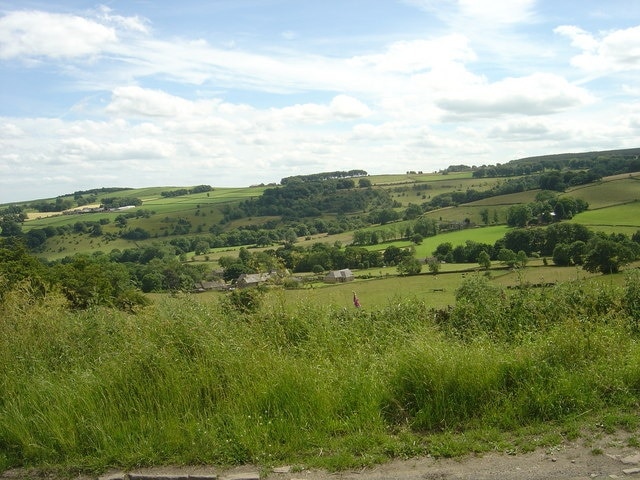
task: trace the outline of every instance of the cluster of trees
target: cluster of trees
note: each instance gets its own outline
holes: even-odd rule
[[[526,204],[512,205],[507,212],[507,225],[513,227],[525,227],[531,224],[546,224],[572,218],[575,215],[588,209],[588,203],[581,199],[567,196],[559,197],[547,190],[543,190],[536,195],[536,201]]]
[[[238,256],[225,256],[218,261],[223,270],[223,278],[229,282],[244,273],[255,273],[287,269],[295,273],[310,272],[317,273],[348,268],[355,269],[378,268],[388,266],[396,266],[401,274],[412,274],[420,272],[421,264],[415,257],[415,250],[411,248],[401,248],[391,245],[383,251],[371,251],[363,247],[350,245],[343,248],[339,241],[332,245],[318,242],[308,247],[290,244],[275,249],[258,252],[251,252],[245,248],[241,248]]]
[[[33,209],[39,212],[61,212],[77,206],[82,206],[98,202],[98,195],[112,193],[117,191],[130,190],[129,188],[100,188],[81,191],[77,191],[70,195],[62,195],[56,198],[54,202],[44,200],[40,200],[27,203],[24,207]]]
[[[191,291],[195,283],[201,281],[211,274],[205,265],[181,261],[173,247],[155,245],[142,248],[119,250],[115,249],[109,254],[97,251],[90,255],[75,255],[53,262],[41,261],[30,253],[22,238],[4,238],[0,242],[0,303],[7,293],[17,288],[27,289],[32,295],[43,295],[51,291],[59,291],[65,295],[72,309],[85,309],[97,306],[109,306],[132,311],[149,302],[140,292]]]
[[[475,167],[471,167],[474,178],[521,176],[550,170],[561,172],[562,182],[566,186],[578,185],[594,181],[604,176],[640,171],[640,149],[632,149],[597,152],[575,153],[533,157],[514,160],[504,164]]]
[[[307,175],[301,175],[286,177],[281,180],[281,185],[285,185],[292,182],[296,182],[300,181],[305,182],[321,182],[329,180],[341,179],[368,176],[367,172],[363,170],[350,170],[348,171],[343,171],[325,172]]]
[[[66,197],[57,197],[54,202],[44,200],[28,203],[29,208],[32,208],[39,212],[61,212],[77,206],[85,205],[89,203],[89,199],[84,200],[84,197],[79,197],[83,199],[80,204],[70,198]],[[90,197],[93,199],[96,197]]]
[[[556,265],[565,266],[573,265],[582,266],[586,271],[607,274],[618,272],[621,266],[636,260],[640,257],[640,230],[630,238],[622,234],[595,234],[586,242],[579,240],[571,242],[557,242],[552,254],[553,261]]]
[[[36,298],[43,296],[52,291],[58,291],[64,294],[72,309],[85,309],[97,306],[109,306],[127,310],[134,310],[139,306],[146,305],[148,301],[133,284],[130,273],[125,266],[112,262],[105,255],[84,256],[78,255],[60,262],[45,264],[30,254],[21,239],[3,239],[0,243],[0,304],[8,293],[16,289],[26,290],[29,295]]]
[[[388,192],[381,189],[360,188],[356,189],[352,179],[317,181],[301,181],[296,178],[286,182],[282,187],[267,188],[260,197],[246,200],[240,203],[235,211],[235,215],[226,218],[230,219],[257,216],[281,216],[283,220],[297,220],[310,217],[317,217],[327,212],[342,214],[371,211],[377,209],[398,207],[397,203],[393,202]],[[232,213],[228,211],[225,216]]]
[[[113,209],[131,206],[142,206],[142,200],[136,197],[106,197],[102,199],[102,206],[106,209]]]
[[[168,191],[162,191],[161,196],[166,198],[182,196],[199,193],[204,193],[209,192],[214,190],[210,185],[199,185],[189,189],[179,189]]]
[[[554,263],[562,266],[579,265],[589,272],[616,273],[622,265],[640,259],[640,230],[630,237],[623,234],[609,234],[597,233],[580,224],[564,223],[557,223],[544,228],[515,229],[508,232],[493,245],[469,241],[464,244],[453,247],[451,243],[445,242],[440,244],[432,254],[439,261],[458,263],[479,263],[486,268],[491,260],[498,260],[510,266],[526,263],[526,259],[533,256],[551,257]]]
[[[409,224],[402,230],[387,228],[372,230],[363,229],[354,231],[352,244],[357,245],[373,245],[401,238],[411,239],[416,244],[420,244],[424,238],[435,236],[439,230],[439,225],[437,221],[429,218],[421,217]],[[405,212],[405,220],[407,216]]]
[[[0,237],[10,237],[22,234],[21,225],[27,218],[27,216],[22,207],[16,205],[12,205],[8,207],[0,210]]]

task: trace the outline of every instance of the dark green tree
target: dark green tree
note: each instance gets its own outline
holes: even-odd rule
[[[415,275],[419,274],[421,272],[422,266],[421,262],[417,259],[412,257],[404,257],[401,262],[397,264],[397,270],[399,274],[404,276]]]
[[[478,255],[477,261],[480,266],[481,267],[486,270],[488,270],[491,266],[491,260],[489,255],[486,251],[482,250]]]
[[[599,238],[592,243],[588,248],[585,256],[583,268],[591,273],[599,272],[603,274],[608,274],[617,273],[622,265],[633,259],[633,253],[623,245],[608,239]]]
[[[562,266],[567,266],[571,264],[571,254],[569,245],[565,243],[557,243],[553,251],[552,258],[555,265]]]

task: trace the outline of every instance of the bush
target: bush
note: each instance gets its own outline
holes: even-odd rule
[[[237,289],[230,292],[223,301],[224,305],[229,307],[234,310],[243,313],[252,313],[258,311],[262,305],[263,297],[264,295],[262,290],[256,287],[256,288]]]
[[[637,333],[640,329],[640,270],[634,269],[626,272],[624,289],[623,304],[625,311],[629,316],[631,321],[632,329]]]

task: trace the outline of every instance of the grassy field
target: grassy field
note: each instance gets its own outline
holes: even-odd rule
[[[492,451],[519,452],[576,439],[585,433],[640,428],[637,407],[640,401],[640,261],[616,275],[593,275],[575,267],[545,266],[542,259],[532,259],[525,269],[506,269],[496,262],[487,273],[474,264],[442,264],[440,273],[399,277],[394,267],[355,271],[356,281],[331,286],[318,281],[300,289],[239,290],[196,294],[154,294],[152,304],[133,313],[100,307],[71,312],[63,296],[53,290],[36,299],[25,285],[5,294],[0,305],[0,471],[17,466],[44,466],[65,476],[76,472],[102,473],[109,469],[172,464],[196,464],[319,467],[335,470],[361,467],[392,459],[426,455],[444,457]],[[129,225],[162,231],[172,218],[185,217],[196,226],[218,219],[217,207],[259,194],[263,186],[250,189],[217,189],[206,194],[166,199],[159,194],[168,187],[125,192],[143,198],[143,208],[156,211],[154,219],[131,219]],[[637,180],[624,176],[567,193],[593,199],[599,207],[577,216],[571,221],[611,231],[637,232],[638,203],[621,204],[620,199],[637,197]],[[402,204],[419,195],[403,188],[419,181],[433,183],[426,196],[454,189],[491,187],[465,173],[445,176],[428,174],[374,177],[375,182],[389,186]],[[459,246],[470,240],[491,245],[509,230],[503,224],[439,234],[415,246],[417,258],[429,257],[441,242]],[[68,233],[51,244],[52,256],[99,249],[126,248],[136,244]],[[432,213],[447,219],[475,218],[481,208],[507,208],[511,204],[531,201],[534,191]],[[28,222],[24,227],[99,218],[112,213],[78,217],[56,217]],[[324,242],[350,244],[352,232],[320,236],[299,243]],[[237,250],[225,248],[208,254],[211,269],[220,255],[234,255]],[[351,302],[354,290],[363,305],[357,310]],[[255,303],[242,303],[243,295],[257,299]],[[379,228],[403,228],[400,223]],[[629,445],[639,445],[630,433]],[[385,249],[389,244],[367,247]]]
[[[640,175],[636,174],[629,174],[627,175],[619,175],[605,178],[599,183],[582,186],[567,190],[566,194],[575,198],[579,198],[588,202],[590,210],[596,210],[602,208],[631,202],[640,200]]]
[[[27,232],[33,228],[72,226],[77,222],[96,222],[108,220],[102,227],[103,236],[94,237],[84,234],[70,233],[49,238],[41,255],[45,258],[52,260],[79,253],[89,253],[99,250],[107,253],[114,249],[124,249],[164,242],[176,237],[174,233],[177,223],[182,222],[190,225],[188,236],[207,235],[212,226],[218,226],[223,217],[222,206],[260,195],[267,186],[242,188],[216,188],[212,191],[185,196],[165,198],[160,193],[179,187],[158,187],[128,190],[107,195],[112,196],[124,195],[141,198],[143,202],[142,210],[153,213],[149,217],[128,218],[126,229],[142,228],[152,235],[148,240],[130,241],[119,237],[120,228],[114,223],[118,216],[139,210],[73,215],[59,215],[30,220],[24,223],[22,231]],[[566,195],[582,198],[590,203],[590,209],[571,220],[599,231],[631,235],[640,229],[637,202],[629,204],[639,196],[640,176],[619,175],[606,178],[601,182],[569,190]],[[426,239],[415,247],[418,258],[429,257],[440,243],[451,242],[454,247],[470,240],[481,243],[493,244],[509,230],[505,225],[508,210],[512,205],[533,202],[538,191],[534,190],[514,194],[504,195],[424,213],[425,217],[438,221],[463,222],[469,220],[476,225],[482,225],[481,211],[488,210],[490,226],[440,234]],[[369,176],[376,188],[386,188],[395,200],[406,206],[410,203],[422,203],[432,195],[471,188],[481,190],[493,187],[501,179],[474,179],[468,171],[446,175],[432,173],[420,174]],[[316,235],[307,240],[300,238],[298,245],[305,246],[318,242],[350,244],[353,240],[352,231],[333,235]],[[392,230],[399,238],[410,223],[401,221],[384,225],[370,227],[366,230]],[[226,226],[236,228],[278,219],[275,217],[237,219]],[[234,255],[234,249],[224,248],[221,252],[213,251],[206,256],[214,263],[221,255]],[[407,240],[392,243],[400,247],[412,246]],[[382,250],[390,244],[380,244],[369,248]],[[428,185],[428,190],[417,190],[413,187]]]
[[[599,274],[588,273],[579,267],[559,267],[551,264],[545,266],[542,259],[531,259],[524,269],[507,269],[495,261],[489,271],[481,270],[477,264],[442,264],[440,271],[436,276],[423,267],[422,273],[418,275],[400,277],[394,267],[360,270],[354,270],[355,281],[342,284],[326,284],[319,278],[317,282],[308,282],[304,288],[289,290],[282,290],[270,297],[270,301],[293,313],[302,305],[331,306],[337,308],[351,309],[354,290],[362,302],[363,308],[375,310],[406,301],[419,302],[429,308],[444,308],[455,303],[455,293],[464,281],[474,276],[482,276],[498,287],[510,289],[522,285],[558,284],[572,282],[597,282],[618,288],[624,280],[624,273],[604,277]],[[227,294],[212,291],[198,294],[194,298],[198,301],[206,304],[219,301]],[[640,261],[626,268],[640,267]],[[152,298],[161,299],[166,296],[155,294]]]
[[[400,241],[376,245],[367,247],[367,249],[384,251],[390,245],[394,245],[401,248],[405,247],[414,246],[417,258],[431,257],[439,244],[449,242],[454,247],[465,244],[469,240],[493,245],[498,239],[502,238],[508,230],[507,225],[498,225],[494,226],[473,228],[450,232],[442,233],[424,239],[421,244],[415,245],[409,241]]]
[[[636,201],[635,202],[600,208],[596,210],[588,210],[577,215],[570,222],[583,224],[591,229],[608,233],[622,233],[627,235],[631,235],[640,229],[640,202]]]
[[[254,465],[267,469],[280,464],[336,470],[366,466],[392,459],[418,456],[449,457],[472,452],[526,452],[542,446],[551,448],[563,441],[623,429],[629,431],[629,445],[637,446],[639,388],[640,384],[640,350],[638,339],[640,271],[620,275],[621,284],[582,281],[543,289],[503,290],[482,275],[468,275],[460,285],[465,292],[451,308],[434,310],[436,292],[427,291],[428,275],[396,280],[395,293],[385,279],[355,282],[364,307],[356,309],[350,304],[351,285],[303,291],[269,292],[256,309],[245,311],[225,297],[165,296],[135,315],[103,308],[72,312],[54,291],[37,301],[21,289],[9,293],[1,306],[0,339],[0,471],[17,466],[39,466],[65,477],[82,473],[97,475],[110,469],[177,464]],[[385,299],[378,308],[374,302],[377,296]]]

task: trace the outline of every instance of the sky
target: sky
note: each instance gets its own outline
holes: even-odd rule
[[[491,165],[533,155],[640,147],[640,2],[633,0],[182,0],[105,0],[102,4],[78,0],[0,1],[0,204],[52,197],[100,187],[195,186],[240,187],[280,181],[283,177],[357,168],[375,174],[436,171],[451,165]]]

